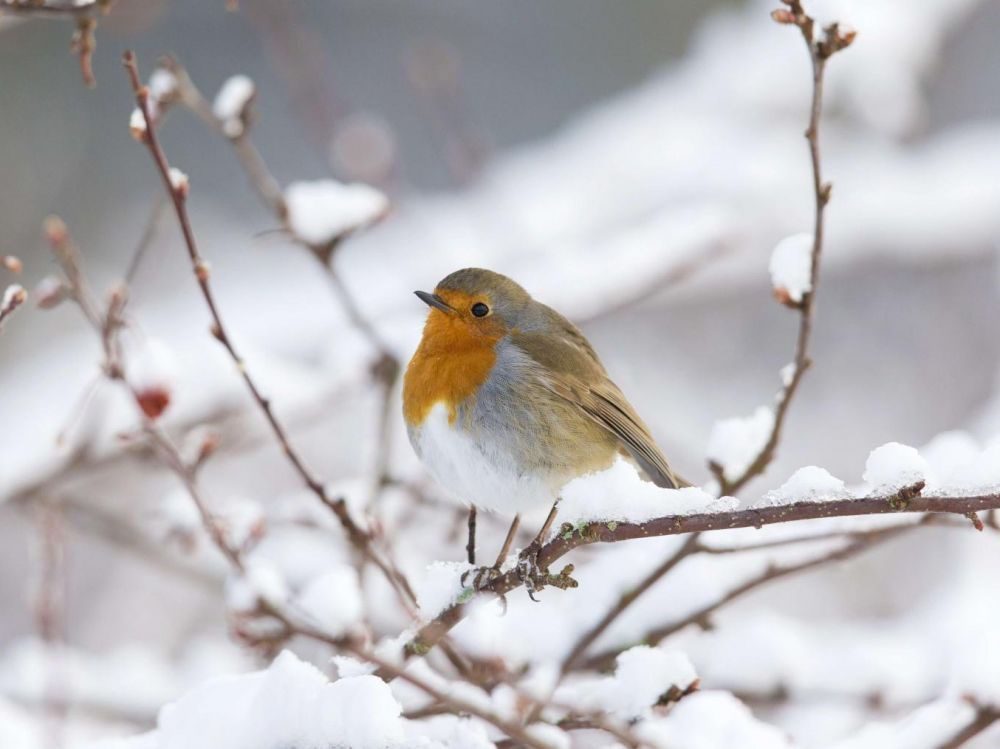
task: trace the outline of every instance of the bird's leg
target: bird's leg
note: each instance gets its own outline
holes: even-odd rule
[[[467,557],[469,564],[475,565],[476,535],[477,509],[475,505],[471,505],[469,510],[468,519],[468,540],[466,548],[467,552]]]
[[[472,585],[475,590],[482,590],[487,587],[495,580],[501,576],[501,569],[512,544],[520,524],[520,516],[516,515],[513,520],[496,561],[492,567],[481,567],[470,570],[461,577],[463,585],[470,574],[474,575]]]
[[[533,593],[545,585],[549,577],[547,571],[539,568],[538,563],[538,555],[544,541],[556,518],[559,503],[561,498],[557,497],[540,531],[529,545],[520,553],[517,565],[518,575],[525,585],[532,600],[536,600]]]

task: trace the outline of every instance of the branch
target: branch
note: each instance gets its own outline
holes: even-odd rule
[[[76,27],[71,40],[70,49],[78,58],[82,77],[85,85],[92,88],[97,84],[93,73],[92,58],[96,45],[95,33],[97,26],[96,14],[107,14],[116,0],[80,0],[76,2],[46,2],[46,0],[0,0],[0,15],[7,14],[26,17],[66,18],[74,21]]]
[[[721,495],[733,495],[745,486],[750,480],[763,473],[775,457],[790,404],[798,389],[804,374],[811,364],[809,352],[815,302],[823,244],[825,209],[831,194],[831,185],[822,181],[819,139],[823,94],[823,78],[827,60],[835,53],[849,46],[855,36],[853,32],[840,33],[837,23],[825,28],[822,39],[815,38],[813,19],[804,12],[800,0],[782,0],[791,8],[773,11],[772,18],[779,23],[798,26],[809,51],[812,68],[812,94],[809,123],[804,134],[809,146],[815,207],[813,241],[810,257],[810,285],[801,302],[790,304],[799,310],[799,324],[790,376],[778,395],[773,424],[767,440],[754,460],[734,479],[726,478],[725,467],[713,461],[709,462],[709,468],[718,481]]]
[[[600,621],[580,638],[561,665],[561,672],[564,674],[573,668],[586,651],[611,625],[617,618],[658,581],[676,567],[681,561],[699,550],[699,534],[695,533],[690,535],[676,553],[668,558],[650,573],[637,585],[624,592],[615,604]]]
[[[0,330],[2,330],[3,323],[14,311],[25,302],[27,298],[27,294],[24,288],[17,284],[12,284],[6,288],[0,300]]]
[[[370,533],[359,526],[350,515],[343,497],[332,498],[320,480],[313,475],[292,445],[284,428],[275,415],[269,399],[263,395],[227,332],[210,283],[210,270],[198,248],[186,207],[187,185],[175,184],[171,176],[171,168],[161,147],[156,133],[155,120],[150,111],[148,90],[141,82],[133,52],[127,51],[122,58],[146,126],[142,139],[150,153],[173,205],[196,280],[212,320],[211,333],[223,346],[236,366],[252,397],[268,423],[284,454],[309,490],[336,515],[355,549],[381,569],[404,603],[416,601],[412,589],[401,573],[373,550]]]
[[[320,264],[327,276],[332,291],[351,324],[377,352],[377,360],[373,368],[373,375],[381,387],[374,473],[376,491],[388,483],[387,466],[391,428],[390,396],[401,369],[401,362],[371,323],[360,310],[354,297],[333,267],[333,254],[350,232],[329,243],[318,245],[309,244],[296,237],[288,225],[288,207],[282,190],[250,136],[250,127],[253,121],[252,104],[248,103],[241,115],[242,127],[234,132],[227,130],[225,122],[216,115],[211,104],[194,82],[187,71],[176,59],[168,57],[162,63],[174,76],[177,82],[177,101],[191,111],[209,127],[230,142],[250,184],[260,199],[294,240],[310,252]]]
[[[786,505],[746,509],[728,512],[665,516],[641,523],[621,522],[594,522],[575,529],[564,523],[560,534],[543,546],[538,555],[538,568],[546,569],[575,548],[596,543],[615,543],[633,539],[768,525],[821,518],[904,513],[942,513],[963,516],[970,512],[1000,508],[1000,492],[966,496],[920,496],[921,484],[888,495],[810,502],[798,502]],[[422,627],[405,647],[406,655],[423,655],[433,648],[447,632],[463,619],[469,601],[452,605]],[[516,570],[511,570],[484,588],[484,592],[502,596],[523,585]],[[573,569],[568,566],[559,574],[568,575]]]
[[[691,625],[696,624],[705,624],[710,616],[725,605],[774,580],[819,567],[831,562],[844,560],[920,526],[912,524],[862,534],[860,538],[843,547],[800,562],[784,565],[773,565],[729,591],[725,595],[672,623],[650,630],[640,641],[645,644],[655,645]],[[604,670],[612,666],[619,650],[610,649],[591,656],[582,665],[583,669]]]
[[[940,745],[940,749],[956,749],[963,746],[989,728],[1000,719],[1000,710],[994,707],[986,706],[977,706],[977,711],[971,722],[959,731],[951,738]]]

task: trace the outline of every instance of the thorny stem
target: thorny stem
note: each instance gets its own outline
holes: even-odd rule
[[[344,497],[333,498],[307,467],[301,457],[291,444],[284,428],[275,415],[269,399],[263,395],[227,332],[210,284],[210,268],[200,254],[187,211],[185,192],[174,187],[170,175],[170,166],[159,142],[148,102],[149,91],[141,82],[134,55],[130,50],[123,55],[123,64],[128,74],[138,106],[143,115],[146,126],[143,141],[148,148],[171,200],[198,285],[212,320],[211,333],[223,346],[235,364],[246,386],[267,421],[283,452],[304,483],[317,498],[335,514],[356,550],[380,568],[404,602],[414,600],[412,590],[399,571],[395,569],[372,548],[370,534],[358,525],[350,515]]]
[[[805,13],[799,0],[787,0],[791,9],[775,11],[772,17],[779,23],[796,25],[800,30],[809,52],[812,70],[812,93],[809,122],[804,134],[809,149],[815,207],[813,241],[810,259],[810,289],[796,306],[799,311],[799,324],[793,359],[791,376],[779,393],[775,409],[773,425],[767,440],[754,460],[737,476],[731,479],[726,476],[725,467],[713,461],[708,465],[718,482],[721,495],[733,495],[766,470],[775,457],[790,404],[798,389],[803,376],[812,363],[809,354],[816,294],[818,288],[820,264],[823,249],[825,209],[831,195],[831,184],[823,182],[819,139],[822,109],[824,73],[827,60],[835,53],[848,46],[854,38],[853,32],[842,33],[836,23],[826,28],[822,39],[815,39],[813,19]]]

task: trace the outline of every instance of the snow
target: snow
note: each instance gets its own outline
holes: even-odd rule
[[[213,103],[213,112],[222,125],[223,130],[226,136],[232,138],[238,137],[243,133],[244,125],[243,120],[246,108],[255,94],[255,84],[248,76],[240,74],[228,78],[221,87]]]
[[[172,96],[177,91],[177,80],[173,73],[163,68],[157,68],[150,76],[148,87],[149,88],[150,96],[158,102]]]
[[[814,240],[813,235],[804,233],[785,238],[775,246],[770,259],[769,269],[775,294],[786,295],[793,302],[801,302],[806,294],[812,290],[811,279],[812,261],[811,256]]]
[[[325,632],[335,637],[343,635],[362,618],[364,609],[358,576],[354,568],[344,564],[330,569],[308,583],[299,595],[297,601],[298,607],[320,625]]]
[[[737,506],[734,498],[717,498],[696,487],[688,487],[677,490],[660,488],[641,477],[634,466],[624,458],[619,457],[611,467],[606,470],[576,478],[564,486],[560,495],[562,499],[553,535],[558,534],[561,523],[569,523],[577,526],[591,522],[623,522],[640,523],[659,517],[731,510]]]
[[[872,450],[866,461],[863,480],[875,490],[888,490],[911,486],[925,479],[927,472],[927,463],[915,448],[895,442],[890,442]]]
[[[650,714],[651,708],[673,687],[683,692],[698,680],[695,670],[687,656],[680,651],[646,646],[635,646],[617,656],[614,676],[584,678],[571,681],[556,690],[554,703],[572,707],[582,712],[607,713],[626,720]]]
[[[182,171],[175,167],[169,167],[169,175],[170,183],[174,190],[184,195],[188,193],[190,188],[189,177]]]
[[[385,195],[374,188],[360,183],[346,184],[327,179],[323,180],[294,182],[287,187],[284,194],[288,210],[288,224],[291,231],[299,240],[314,246],[326,245],[344,235],[377,221],[388,211],[389,203]]]
[[[227,581],[226,592],[226,600],[230,609],[238,613],[253,612],[263,603],[278,606],[284,606],[289,596],[288,585],[276,564],[263,559],[252,559],[246,566],[245,573],[232,577]]]
[[[843,499],[851,496],[843,481],[830,474],[827,470],[817,466],[808,466],[797,469],[778,489],[767,492],[758,504],[774,506],[803,501],[809,502],[814,501]]]
[[[721,747],[740,747],[744,749],[790,749],[793,745],[780,729],[757,720],[746,706],[731,694],[720,691],[702,691],[686,697],[677,704],[667,717],[643,722],[636,726],[635,732],[638,737],[657,749],[717,749]]]
[[[462,562],[435,561],[426,567],[424,573],[415,580],[414,584],[419,608],[423,617],[432,618],[459,599],[469,589],[461,583],[462,576],[467,572],[474,569],[473,565]]]
[[[271,749],[284,746],[308,747],[349,746],[358,749],[387,749],[405,746],[404,729],[399,706],[387,685],[375,676],[363,675],[330,682],[319,670],[286,651],[279,655],[267,669],[242,676],[216,678],[193,690],[161,710],[155,731],[149,736],[126,741],[121,749]]]
[[[943,746],[974,719],[975,710],[970,704],[959,699],[943,699],[923,706],[900,719],[893,721],[872,721],[853,736],[837,743],[830,749],[883,749],[888,746],[897,749],[920,749]]]
[[[154,337],[146,337],[137,341],[130,339],[125,352],[126,374],[129,384],[138,391],[160,389],[171,392],[178,375],[178,361],[175,352],[165,341]]]
[[[751,416],[743,418],[737,417],[718,421],[713,425],[706,450],[708,459],[721,466],[726,480],[733,480],[742,474],[755,460],[765,445],[774,425],[774,410],[765,406],[759,406]]]
[[[142,110],[137,107],[131,111],[129,122],[129,128],[133,138],[140,140],[145,136],[146,130],[146,121]]]

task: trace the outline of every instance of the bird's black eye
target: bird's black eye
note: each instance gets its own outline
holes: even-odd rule
[[[473,315],[477,317],[484,317],[489,314],[489,307],[485,304],[481,302],[478,302],[472,306],[471,310]]]

